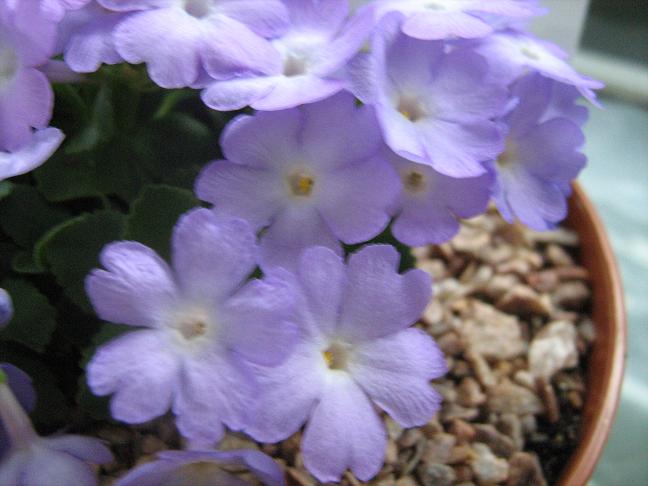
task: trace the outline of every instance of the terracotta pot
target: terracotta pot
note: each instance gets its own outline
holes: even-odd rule
[[[576,184],[570,202],[570,209],[566,224],[579,234],[581,242],[580,254],[581,264],[589,270],[593,292],[592,301],[592,318],[596,326],[597,336],[588,364],[587,391],[580,443],[567,465],[558,484],[562,486],[584,486],[591,476],[611,430],[620,396],[625,363],[627,328],[622,286],[617,264],[601,220],[592,204],[580,186]]]

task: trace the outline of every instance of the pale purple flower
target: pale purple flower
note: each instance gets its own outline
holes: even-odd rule
[[[290,14],[290,28],[282,35],[271,42],[279,55],[279,62],[270,70],[213,82],[202,93],[203,101],[212,108],[219,110],[235,110],[249,105],[256,109],[265,111],[287,109],[326,98],[346,88],[346,83],[337,72],[358,52],[370,33],[373,21],[366,16],[357,16],[347,22],[348,12],[347,0],[283,0]]]
[[[12,319],[13,315],[13,305],[11,297],[4,289],[0,288],[0,327],[4,327]],[[1,175],[0,178],[1,181]]]
[[[73,71],[83,73],[95,72],[103,64],[113,65],[124,61],[118,53],[113,42],[113,32],[117,24],[129,14],[110,11],[100,6],[97,1],[93,0],[80,8],[67,12],[59,25],[59,33],[56,52],[63,53],[65,62]]]
[[[430,336],[421,330],[410,327],[420,316],[430,299],[431,283],[428,274],[417,269],[398,275],[399,254],[392,246],[374,245],[365,247],[349,257],[347,266],[339,255],[323,247],[310,248],[302,254],[292,280],[298,300],[294,308],[295,320],[300,326],[301,340],[287,361],[275,369],[256,367],[262,389],[254,421],[246,430],[254,439],[265,442],[277,442],[290,436],[306,424],[301,445],[305,465],[321,482],[338,481],[347,468],[359,479],[365,481],[377,474],[383,463],[387,441],[384,424],[376,409],[382,409],[404,427],[421,426],[431,419],[440,406],[441,399],[429,381],[446,373],[446,364],[441,352]]]
[[[0,180],[26,173],[41,165],[53,154],[62,142],[64,138],[63,132],[55,128],[49,127],[47,128],[33,132],[31,138],[20,148],[12,152],[4,151],[0,150]]]
[[[253,450],[209,451],[193,451],[165,451],[157,454],[158,459],[135,468],[117,482],[115,486],[176,486],[180,485],[203,486],[211,485],[234,486],[251,486],[248,482],[232,475],[223,468],[230,466],[243,467],[247,469],[266,486],[284,486],[283,473],[277,464],[269,457],[259,451]]]
[[[14,3],[0,3],[0,152],[14,152],[21,149],[31,142],[33,129],[45,129],[51,119],[53,104],[53,93],[47,77],[36,68],[46,63],[53,51],[54,45],[56,24],[50,13],[41,8],[40,3],[35,1],[22,1]]]
[[[494,165],[497,176],[494,196],[498,207],[504,218],[511,222],[517,219],[529,227],[539,230],[551,229],[567,215],[566,197],[570,191],[570,184],[586,164],[586,156],[579,151],[585,140],[580,127],[587,117],[587,110],[574,104],[574,91],[538,74],[532,74],[518,81],[513,88],[513,94],[519,104],[503,119],[508,128],[505,152],[499,157]]]
[[[494,159],[503,148],[502,137],[493,118],[504,113],[508,96],[506,87],[488,78],[488,65],[485,59],[470,50],[457,50],[447,53],[443,42],[413,39],[401,33],[399,27],[399,13],[387,16],[374,36],[371,53],[366,57],[357,59],[351,73],[354,83],[354,92],[364,102],[375,106],[386,143],[395,152],[404,158],[427,165],[444,174],[455,177],[469,177],[481,175],[485,172],[482,162]]]
[[[32,411],[36,403],[36,396],[31,379],[25,372],[9,363],[0,363],[0,371],[5,373],[8,385],[22,408],[28,412]],[[9,439],[0,420],[0,461],[9,447]],[[2,293],[7,293],[2,289],[0,289],[0,302],[3,298]],[[0,315],[2,311],[0,307]]]
[[[278,54],[264,37],[271,38],[278,35],[286,28],[287,12],[280,0],[98,0],[102,6],[116,11],[135,12],[118,25],[115,31],[114,40],[118,52],[129,63],[146,63],[151,79],[164,88],[175,88],[193,85],[205,72],[217,79],[243,73],[272,71],[280,61]]]
[[[43,485],[62,486],[72,485],[91,486],[97,484],[96,476],[89,464],[102,464],[112,461],[112,456],[107,447],[97,439],[74,435],[66,435],[46,437],[39,437],[34,430],[28,417],[7,383],[7,375],[0,369],[0,417],[9,438],[10,448],[4,455],[0,464],[0,484],[15,486],[39,486]]]
[[[492,67],[492,74],[499,80],[509,84],[530,72],[538,72],[544,76],[575,87],[588,100],[596,104],[596,96],[593,90],[604,87],[603,83],[580,74],[567,63],[568,55],[553,43],[541,40],[527,33],[509,29],[494,34],[470,46],[488,59]]]
[[[111,409],[114,418],[129,423],[141,423],[162,415],[172,408],[181,433],[196,443],[211,443],[222,438],[225,425],[233,429],[243,428],[254,392],[254,381],[247,363],[276,364],[286,357],[294,340],[294,328],[286,319],[291,301],[281,284],[272,279],[245,281],[256,266],[257,256],[256,238],[246,221],[218,218],[208,209],[195,209],[181,217],[174,230],[172,245],[172,269],[148,247],[135,242],[119,242],[106,246],[99,258],[106,270],[95,269],[86,280],[86,290],[97,313],[103,320],[146,328],[128,333],[100,347],[87,366],[87,380],[92,391],[99,395],[113,394]]]
[[[483,213],[487,207],[490,197],[493,178],[491,172],[477,177],[457,178],[446,176],[425,165],[409,161],[393,154],[392,161],[400,176],[402,184],[400,197],[394,206],[395,219],[392,225],[392,233],[400,241],[410,246],[419,246],[442,243],[452,238],[459,230],[459,218],[468,218]]]
[[[274,112],[260,112],[253,116],[243,115],[232,121],[224,130],[221,143],[226,160],[215,161],[204,169],[196,183],[197,197],[214,204],[215,213],[240,217],[249,221],[256,231],[267,227],[261,238],[261,266],[294,266],[296,259],[306,247],[317,245],[326,246],[341,254],[340,240],[349,244],[367,241],[381,232],[389,223],[388,208],[397,195],[399,188],[398,178],[381,151],[383,145],[373,111],[370,107],[358,107],[349,93],[341,93],[329,99],[289,110]]]
[[[537,11],[528,3],[512,0],[377,0],[375,4],[374,14],[377,20],[392,12],[398,12],[404,15],[402,30],[406,35],[423,40],[436,40],[460,38],[468,39],[486,37],[495,30],[484,17],[484,13],[510,19],[525,19],[536,15]]]

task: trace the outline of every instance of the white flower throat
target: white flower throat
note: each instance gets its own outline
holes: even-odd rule
[[[192,16],[199,19],[203,18],[208,16],[215,2],[212,0],[181,0],[182,6],[187,13]]]

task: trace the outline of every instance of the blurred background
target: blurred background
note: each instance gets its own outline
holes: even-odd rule
[[[621,268],[629,317],[628,359],[622,397],[614,429],[589,486],[648,486],[648,0],[541,0],[550,9],[551,13],[537,21],[533,28],[538,35],[553,40],[573,55],[573,63],[580,72],[603,81],[608,86],[599,94],[604,110],[592,109],[589,122],[585,128],[587,143],[585,149],[590,164],[579,179],[598,208],[605,223]]]

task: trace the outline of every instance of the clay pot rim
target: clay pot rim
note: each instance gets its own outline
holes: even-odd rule
[[[602,221],[594,206],[580,185],[574,184],[566,225],[578,233],[581,239],[581,264],[591,272],[593,297],[592,304],[592,318],[597,330],[597,335],[588,364],[588,386],[579,445],[572,455],[561,476],[558,486],[585,486],[590,478],[601,455],[612,428],[620,399],[627,348],[627,322],[622,284],[618,265]]]

